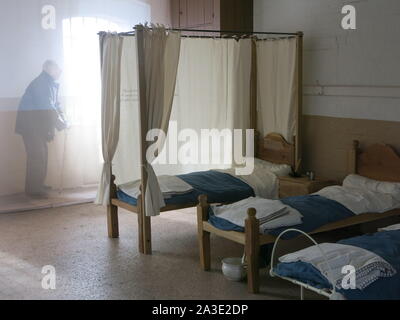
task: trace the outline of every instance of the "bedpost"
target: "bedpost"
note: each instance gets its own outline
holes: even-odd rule
[[[144,34],[143,36],[144,29],[142,25],[135,25],[136,32],[137,46],[137,56],[139,81],[139,103],[140,147],[140,157],[141,179],[141,210],[138,210],[138,215],[142,216],[138,219],[139,225],[139,229],[142,235],[142,239],[140,241],[139,246],[143,245],[141,253],[149,255],[152,253],[151,234],[151,217],[146,216],[145,207],[145,195],[148,178],[145,166],[147,164],[146,153],[146,145],[147,125],[146,110],[147,102],[145,74],[144,49]]]
[[[350,174],[357,174],[358,170],[357,169],[357,161],[359,150],[359,146],[360,144],[358,140],[353,140],[352,147],[352,148],[349,153],[349,157],[348,172]]]
[[[250,129],[254,129],[254,157],[258,157],[257,156],[260,134],[257,129],[258,125],[257,108],[258,101],[257,96],[258,90],[257,57],[257,38],[253,36],[252,43],[252,56],[251,69],[250,92]]]
[[[111,238],[118,238],[119,236],[118,210],[118,207],[112,204],[112,199],[118,198],[117,197],[117,188],[115,184],[115,176],[113,175],[111,176],[110,185],[110,194],[109,203],[107,206],[107,216],[108,236]]]
[[[148,255],[152,254],[151,231],[151,222],[150,217],[145,217],[145,210],[143,210],[143,203],[142,186],[140,186],[141,192],[137,200],[137,205],[138,211],[137,209],[138,219],[138,244],[140,253]]]
[[[199,198],[199,203],[197,206],[197,213],[198,235],[199,250],[200,256],[200,260],[201,266],[204,271],[209,271],[210,269],[211,256],[210,249],[210,233],[203,230],[203,222],[208,220],[208,214],[209,206],[206,195],[200,195]]]
[[[259,240],[259,221],[256,217],[256,211],[254,208],[250,208],[247,213],[248,217],[245,222],[245,252],[247,265],[248,291],[251,293],[259,293],[259,253],[260,249]]]
[[[151,217],[145,216],[143,218],[143,236],[144,250],[144,254],[149,255],[153,254],[152,253],[152,249],[151,230]]]
[[[141,254],[144,254],[144,246],[143,227],[143,220],[142,201],[142,195],[140,194],[137,199],[137,207],[138,235],[138,249]],[[141,190],[141,185],[140,188]]]
[[[256,44],[257,39],[252,39],[252,54],[251,69],[250,92],[250,128],[256,130],[257,130],[257,94],[258,90],[257,85],[258,84],[257,77],[257,42]]]
[[[302,151],[303,127],[303,32],[299,31],[296,36],[297,40],[297,101],[297,110],[296,114],[297,122],[297,130],[295,142],[295,155],[294,166],[301,165],[298,169],[299,171],[303,168],[301,167]]]

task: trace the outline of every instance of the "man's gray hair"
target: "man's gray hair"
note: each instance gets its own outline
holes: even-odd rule
[[[53,60],[46,60],[43,65],[43,70],[47,70],[52,67],[58,67],[58,64]]]

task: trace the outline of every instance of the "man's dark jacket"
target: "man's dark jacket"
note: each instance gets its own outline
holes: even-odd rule
[[[59,86],[49,74],[43,71],[37,78],[32,81],[26,90],[21,100],[18,111],[16,123],[15,132],[23,136],[28,135],[36,135],[41,138],[51,141],[54,137],[56,128],[60,125],[59,117],[60,113],[58,98],[58,92]]]

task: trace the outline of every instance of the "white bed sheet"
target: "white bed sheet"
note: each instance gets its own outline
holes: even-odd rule
[[[251,197],[232,204],[220,206],[212,205],[213,213],[220,218],[222,218],[238,226],[244,227],[248,209],[252,208],[256,209],[256,218],[260,220],[260,233],[264,233],[267,230],[283,227],[287,227],[300,224],[302,221],[302,215],[295,209],[282,203],[280,200],[273,200],[256,197]],[[273,217],[274,214],[279,214],[274,219],[268,220],[269,217]],[[267,221],[264,224],[263,221]]]
[[[165,199],[169,198],[174,195],[185,194],[190,192],[195,189],[193,187],[181,179],[175,176],[165,175],[157,177],[160,187],[161,191]],[[119,186],[119,189],[131,197],[136,198],[141,194],[140,190],[141,180],[136,181],[127,183]]]
[[[334,243],[323,243],[318,246],[314,246],[280,257],[278,261],[285,263],[300,261],[312,264],[316,268],[328,279],[335,283],[339,287],[343,277],[342,268],[345,266],[354,266],[357,276],[356,287],[361,290],[377,280],[381,277],[386,277],[395,275],[396,271],[387,261],[374,253],[358,247]],[[326,262],[320,251],[322,250],[326,257]]]

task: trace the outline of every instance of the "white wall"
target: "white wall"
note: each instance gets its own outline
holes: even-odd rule
[[[400,121],[400,0],[363,0],[359,1],[327,0],[255,0],[255,31],[281,31],[290,32],[303,31],[305,35],[304,58],[305,114],[349,118]],[[342,15],[341,10],[346,3],[355,6],[357,13],[357,30],[343,30],[341,26]]]
[[[163,24],[167,26],[171,26],[172,23],[171,16],[170,0],[141,0],[139,1],[145,2],[149,4],[151,8],[151,21],[155,23],[159,23]]]
[[[49,0],[45,1],[39,0],[0,0],[0,35],[2,39],[0,54],[0,65],[1,69],[0,80],[0,98],[11,98],[20,97],[29,83],[41,70],[41,66],[44,60],[51,58],[62,63],[63,51],[63,44],[62,23],[63,19],[75,16],[90,16],[99,17],[121,22],[129,25],[129,21],[132,21],[129,28],[133,27],[138,21],[147,22],[141,18],[143,15],[152,17],[150,21],[169,25],[171,20],[169,0]],[[56,10],[56,30],[43,30],[41,26],[42,16],[41,10],[44,5],[53,5]],[[4,103],[0,103],[0,110],[5,109]],[[139,7],[135,4],[144,3]]]

